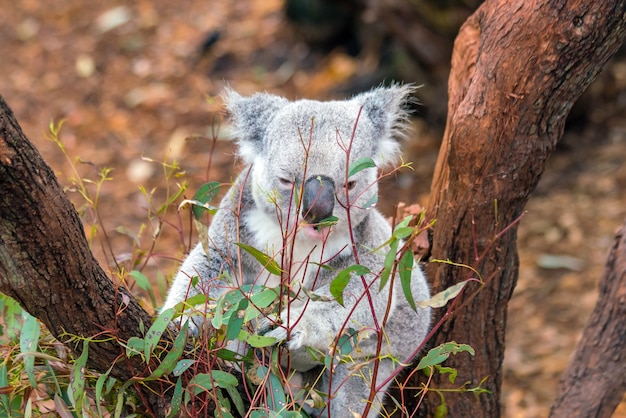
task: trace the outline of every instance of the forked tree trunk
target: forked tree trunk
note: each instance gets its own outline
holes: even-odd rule
[[[490,390],[492,394],[444,393],[450,417],[500,417],[500,395],[507,309],[518,275],[518,256],[516,248],[516,220],[521,214],[544,169],[544,165],[562,135],[566,116],[574,103],[625,40],[625,2],[621,0],[592,1],[582,0],[563,1],[493,0],[484,3],[463,25],[454,46],[449,84],[449,100],[447,124],[434,176],[427,216],[435,220],[431,259],[448,260],[473,266],[487,283],[481,290],[476,283],[469,284],[455,304],[454,313],[443,324],[431,342],[435,345],[448,341],[470,344],[476,351],[475,358],[463,353],[452,357],[445,364],[458,370],[457,382],[450,384],[447,375],[435,375],[432,388],[456,388],[467,382],[468,387],[481,386]],[[475,275],[470,270],[443,263],[430,263],[426,270],[436,292]],[[432,390],[420,415],[431,416],[440,399]],[[496,235],[511,226],[498,240]],[[438,310],[436,321],[446,310]]]

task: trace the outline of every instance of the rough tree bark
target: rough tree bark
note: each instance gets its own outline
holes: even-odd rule
[[[487,283],[483,289],[472,283],[465,289],[451,316],[447,318],[431,342],[434,346],[447,341],[469,343],[476,351],[475,358],[464,355],[452,356],[446,365],[457,368],[459,373],[455,384],[450,384],[447,376],[435,375],[431,386],[442,388],[457,387],[465,382],[471,387],[488,378],[483,385],[493,393],[477,396],[467,393],[445,393],[449,417],[500,417],[500,400],[507,306],[518,277],[518,257],[516,249],[516,225],[511,226],[498,240],[493,239],[521,215],[530,194],[535,188],[548,158],[562,135],[566,116],[574,103],[624,41],[626,32],[625,1],[615,0],[590,2],[584,0],[562,1],[492,0],[484,3],[462,26],[454,47],[449,85],[449,100],[447,124],[434,176],[427,216],[435,220],[431,258],[473,265]],[[442,263],[430,263],[427,270],[435,292],[468,278],[469,270]],[[431,416],[440,397],[430,391],[420,416]],[[435,324],[444,314],[444,308],[436,313]],[[486,249],[490,249],[484,257],[478,257]]]
[[[123,286],[117,286],[108,278],[91,253],[78,214],[67,198],[53,173],[33,146],[24,135],[13,114],[0,95],[0,291],[16,299],[25,310],[42,321],[55,337],[80,354],[83,345],[79,342],[68,342],[71,335],[87,338],[98,337],[99,342],[91,343],[89,347],[88,366],[103,373],[115,364],[110,375],[124,381],[149,372],[139,355],[127,360],[122,355],[124,350],[115,340],[127,341],[132,336],[141,337],[140,322],[148,329],[151,322],[150,316]],[[150,391],[144,389],[141,393],[155,416],[160,416],[165,410],[161,396],[156,396]],[[164,390],[155,382],[156,394]]]
[[[616,235],[614,243],[609,255],[604,274],[599,285],[599,299],[560,383],[557,397],[550,414],[554,418],[563,418],[575,416],[588,417],[610,417],[621,400],[626,390],[626,315],[626,221]]]

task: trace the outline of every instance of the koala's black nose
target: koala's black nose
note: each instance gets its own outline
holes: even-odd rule
[[[311,177],[305,181],[303,189],[302,202],[302,212],[305,221],[309,223],[318,223],[323,220],[332,216],[335,199],[335,186],[333,180],[327,176],[317,175]]]

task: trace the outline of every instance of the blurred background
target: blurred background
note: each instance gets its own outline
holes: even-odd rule
[[[433,170],[445,123],[450,52],[459,27],[480,3],[476,0],[425,1],[279,0],[222,2],[190,0],[86,3],[80,0],[24,0],[4,3],[0,10],[0,93],[12,109],[25,132],[57,174],[73,202],[81,211],[94,250],[106,270],[141,268],[162,290],[188,246],[192,228],[186,210],[178,214],[171,208],[157,216],[155,211],[186,182],[188,199],[206,180],[229,182],[238,169],[226,122],[221,120],[220,93],[227,84],[245,95],[265,90],[291,98],[343,98],[391,80],[420,83],[413,132],[405,148],[405,160],[413,162],[414,171],[405,170],[387,180],[380,199],[380,209],[390,216],[397,201],[426,205]],[[564,136],[527,208],[519,233],[521,271],[515,295],[510,302],[503,401],[504,417],[546,417],[561,373],[595,303],[597,287],[614,233],[626,216],[626,57],[621,51],[573,108]],[[77,178],[96,182],[85,186],[97,198],[97,213],[85,209],[85,200],[79,192]],[[64,120],[60,137],[67,155],[48,138],[50,123]],[[103,168],[110,168],[109,179],[97,185]],[[624,406],[614,416],[626,417]],[[125,266],[140,257],[139,265]],[[136,288],[139,298],[147,296]]]

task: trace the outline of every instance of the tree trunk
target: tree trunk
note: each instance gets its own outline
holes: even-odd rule
[[[474,358],[462,353],[451,357],[445,364],[458,370],[457,382],[450,384],[447,376],[435,375],[430,385],[434,388],[456,388],[467,382],[467,387],[481,386],[490,390],[490,394],[444,392],[448,415],[452,417],[500,417],[500,400],[507,306],[517,280],[519,263],[516,248],[516,220],[522,214],[529,195],[535,188],[548,158],[562,135],[566,116],[574,103],[625,39],[625,2],[617,0],[590,2],[582,0],[568,1],[493,0],[485,2],[462,26],[454,47],[449,85],[449,100],[447,124],[434,176],[427,216],[435,220],[431,258],[467,264],[476,269],[485,282],[484,288],[474,282],[468,285],[432,340],[432,346],[451,341],[470,344],[476,351]],[[436,293],[476,274],[469,270],[446,263],[431,262],[426,270]],[[441,398],[430,390],[420,416],[431,416]],[[445,309],[435,313],[435,325],[444,315]]]
[[[140,322],[147,330],[152,322],[150,316],[124,287],[111,282],[92,255],[85,237],[81,222],[74,208],[67,198],[53,173],[23,133],[9,108],[0,95],[0,291],[17,300],[24,309],[42,321],[54,336],[80,354],[83,345],[79,342],[69,342],[70,335],[85,338],[96,337],[99,342],[89,344],[88,366],[103,373],[114,365],[110,375],[123,381],[149,373],[139,355],[126,360],[123,347],[117,341],[125,342],[132,336],[141,337]],[[157,396],[144,389],[142,394],[156,417],[164,413],[163,396]],[[162,388],[155,384],[156,393],[163,393]]]
[[[621,400],[626,390],[626,319],[626,222],[616,234],[614,244],[610,252],[604,273],[599,286],[600,294],[595,308],[560,383],[557,397],[550,414],[553,418],[578,416],[589,417],[610,417]]]

